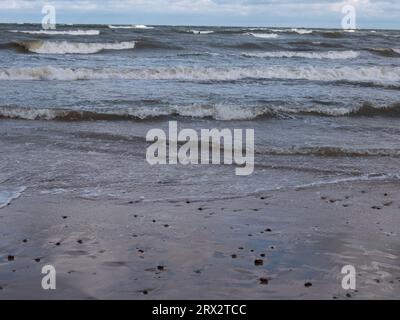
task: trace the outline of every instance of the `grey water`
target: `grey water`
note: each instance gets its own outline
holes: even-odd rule
[[[123,26],[91,25],[57,26],[56,31],[42,31],[40,25],[0,24],[0,183],[8,188],[27,187],[27,192],[76,194],[90,198],[102,197],[155,200],[159,199],[232,197],[271,190],[345,181],[384,179],[398,179],[400,152],[400,30],[357,30],[351,33],[341,30],[315,29],[219,27]],[[150,166],[146,161],[146,132],[153,128],[167,129],[169,120],[178,120],[180,128],[253,128],[256,134],[255,173],[248,177],[236,177],[232,166],[170,166]]]

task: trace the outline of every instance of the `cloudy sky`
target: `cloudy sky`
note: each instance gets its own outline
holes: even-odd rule
[[[57,23],[66,23],[160,24],[177,25],[213,25],[307,27],[335,27],[340,28],[343,15],[341,11],[345,4],[352,4],[356,7],[358,28],[383,28],[400,29],[400,0],[118,0],[0,0],[0,22],[35,22],[40,23],[42,19],[41,9],[44,3],[49,2],[57,8]]]

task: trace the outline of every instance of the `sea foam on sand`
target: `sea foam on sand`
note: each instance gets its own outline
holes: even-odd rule
[[[0,188],[0,209],[4,208],[5,207],[11,203],[14,200],[20,197],[22,194],[26,189],[26,187],[20,187],[16,188],[7,190],[1,190]]]

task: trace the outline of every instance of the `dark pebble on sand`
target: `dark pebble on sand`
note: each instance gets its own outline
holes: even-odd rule
[[[199,211],[203,211],[203,208],[199,207],[201,208],[198,208]]]
[[[347,293],[346,296],[347,298],[351,298],[352,297],[350,293]]]
[[[234,260],[235,258],[236,260],[237,256],[236,254],[232,254],[231,256]]]
[[[264,258],[265,257],[267,256],[264,254],[260,254],[260,256]]]
[[[304,286],[307,288],[308,288],[312,287],[312,283],[311,282],[307,282],[307,284],[306,282]]]
[[[384,196],[387,197],[388,197],[388,193],[385,193]]]
[[[21,241],[24,243],[27,243],[28,241],[29,240],[25,239]]]
[[[272,232],[272,230],[268,228],[268,229],[265,230],[265,232]]]
[[[156,223],[156,220],[151,221],[154,223]]]
[[[62,244],[59,242],[58,242],[54,245],[59,246]]]
[[[81,240],[77,240],[77,243],[82,244],[84,242]]]
[[[166,270],[165,269],[165,267],[163,266],[159,266],[158,265],[157,270],[162,271]]]
[[[8,259],[7,257],[8,261],[14,261],[15,259],[15,257],[11,255],[8,255]]]
[[[64,220],[68,218],[68,216],[62,216],[62,220],[63,218]]]
[[[256,266],[262,266],[264,263],[265,262],[261,259],[256,259],[254,263]]]
[[[165,228],[169,228],[169,225],[167,224],[164,225]]]
[[[146,290],[145,290],[141,292],[145,295],[148,295],[148,291]]]
[[[191,202],[190,201],[186,201],[186,204],[190,204]]]
[[[260,283],[260,284],[264,285],[268,285],[269,283],[269,279],[265,278],[261,278],[259,279]]]
[[[34,259],[34,261],[38,263],[42,260],[40,258],[38,258]]]

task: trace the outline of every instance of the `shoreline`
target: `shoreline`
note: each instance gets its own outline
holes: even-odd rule
[[[61,195],[23,195],[0,211],[0,288],[0,299],[202,299],[392,299],[400,294],[400,258],[397,254],[400,227],[398,182],[347,182],[334,185],[310,187],[296,190],[267,192],[259,195],[236,199],[158,202],[145,201],[93,200]],[[49,292],[41,289],[41,268],[49,263],[57,269],[57,290]],[[353,264],[357,271],[357,291],[346,291],[341,288],[341,267]],[[10,254],[14,257],[13,262],[6,259]]]

